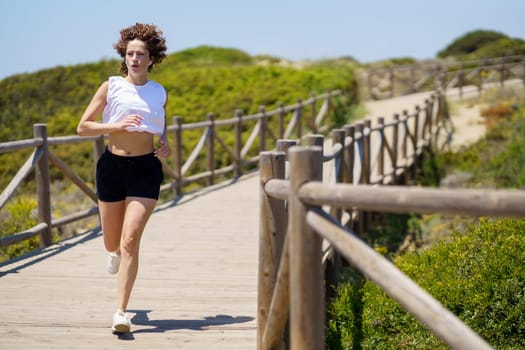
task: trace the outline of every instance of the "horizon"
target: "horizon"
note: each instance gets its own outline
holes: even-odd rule
[[[415,0],[405,0],[395,3],[386,0],[364,1],[327,0],[321,4],[312,0],[271,0],[250,3],[228,0],[218,3],[208,0],[197,0],[190,3],[165,0],[157,0],[154,6],[147,6],[136,0],[123,1],[93,0],[89,3],[66,0],[19,0],[15,2],[0,0],[0,38],[7,46],[6,59],[0,67],[0,80],[13,75],[35,72],[56,67],[95,63],[103,60],[120,59],[111,46],[117,40],[120,29],[137,22],[157,24],[167,39],[169,54],[205,45],[240,50],[252,56],[268,55],[291,61],[316,60],[349,56],[364,64],[393,58],[434,59],[438,52],[466,33],[477,30],[487,30],[499,32],[513,38],[525,39],[525,30],[521,17],[525,10],[525,2],[521,0],[508,0],[504,6],[495,1],[443,0],[437,7]],[[138,16],[132,10],[141,8]]]

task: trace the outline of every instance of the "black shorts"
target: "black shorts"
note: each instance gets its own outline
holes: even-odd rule
[[[96,178],[97,196],[99,200],[107,202],[114,202],[123,200],[127,197],[138,197],[158,199],[160,190],[160,186],[164,177],[160,160],[152,153],[139,156],[121,156],[113,154],[106,149],[105,151],[97,162],[96,171]]]

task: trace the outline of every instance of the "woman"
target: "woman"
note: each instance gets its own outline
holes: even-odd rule
[[[165,89],[158,83],[148,80],[148,73],[166,57],[166,43],[161,31],[155,25],[137,24],[120,31],[120,40],[113,46],[122,58],[120,70],[124,75],[111,77],[99,87],[84,113],[77,127],[77,132],[81,136],[109,135],[106,150],[97,163],[96,180],[98,203],[105,247],[108,252],[108,273],[114,274],[118,273],[118,306],[113,318],[112,331],[119,333],[130,332],[131,323],[126,311],[132,289],[138,270],[140,241],[145,225],[156,205],[163,176],[161,164],[158,157],[168,157],[170,152],[167,140],[165,117],[165,111],[167,96]],[[159,136],[159,147],[155,149],[154,136]],[[102,122],[97,120],[102,113]]]

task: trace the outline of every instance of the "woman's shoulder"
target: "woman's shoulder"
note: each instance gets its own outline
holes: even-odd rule
[[[122,76],[109,76],[107,80],[106,81],[107,83],[111,85],[111,83],[117,82],[121,82],[125,80]]]
[[[164,89],[163,85],[157,82],[152,80],[148,80],[148,82],[150,85],[155,87],[158,88]]]
[[[167,93],[163,85],[155,81],[149,80],[148,83],[151,89],[156,91],[162,95],[164,99],[166,98],[167,94]]]

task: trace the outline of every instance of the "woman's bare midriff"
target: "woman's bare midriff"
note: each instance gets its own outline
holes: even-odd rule
[[[115,155],[126,156],[138,156],[148,154],[154,152],[154,135],[146,132],[137,132],[119,131],[110,134],[108,142],[108,150]]]

